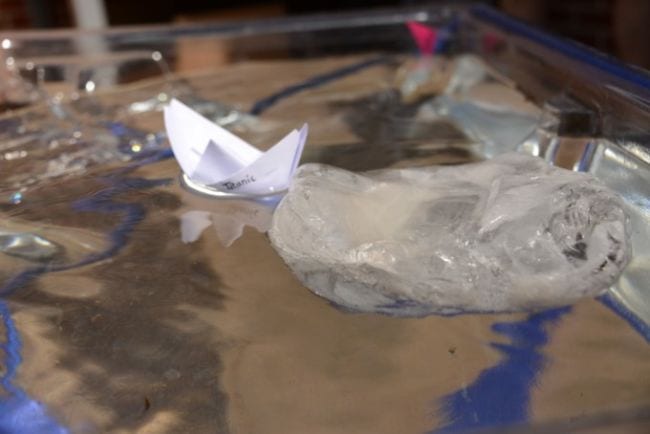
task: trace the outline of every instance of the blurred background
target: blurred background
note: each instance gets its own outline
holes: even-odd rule
[[[0,31],[12,30],[72,27],[92,28],[99,27],[161,23],[213,22],[275,17],[300,14],[331,12],[360,9],[432,4],[441,2],[410,0],[159,0],[0,0]],[[492,0],[482,2],[495,6],[525,21],[549,31],[578,41],[618,57],[627,62],[650,69],[650,26],[650,0],[570,0],[556,1],[534,0]]]

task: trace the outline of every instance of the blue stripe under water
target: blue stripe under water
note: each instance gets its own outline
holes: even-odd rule
[[[62,426],[52,417],[48,413],[46,406],[38,401],[30,399],[23,391],[22,393],[13,394],[10,398],[0,401],[0,433],[7,434],[67,434],[71,431]]]
[[[593,141],[589,141],[585,147],[577,167],[577,171],[584,172],[588,171],[590,166],[591,161],[596,150],[597,146]]]
[[[4,353],[5,361],[4,365],[5,371],[0,380],[0,384],[9,394],[15,394],[19,391],[13,384],[17,369],[21,361],[20,351],[22,345],[19,334],[11,317],[10,311],[7,305],[4,301],[0,301],[0,315],[2,319],[3,328],[5,332],[5,342],[0,347]]]
[[[9,308],[4,301],[0,301],[0,315],[5,333],[5,342],[0,346],[5,356],[5,371],[0,380],[0,384],[8,395],[5,399],[0,401],[0,433],[15,434],[68,434],[68,430],[58,424],[56,420],[49,415],[45,406],[41,403],[28,397],[26,393],[13,384],[21,359],[20,352],[22,343],[14,322],[11,317]]]
[[[440,409],[448,422],[431,433],[457,433],[472,429],[501,427],[528,422],[531,391],[548,361],[540,351],[549,342],[548,329],[571,311],[571,307],[562,307],[548,310],[530,315],[523,321],[496,323],[492,326],[493,331],[510,339],[508,344],[490,342],[490,346],[504,356],[503,360],[494,367],[484,370],[472,384],[443,398]]]
[[[650,344],[650,325],[631,311],[620,302],[615,296],[608,292],[598,298],[598,300],[630,324],[630,326],[634,329]]]
[[[279,91],[257,101],[249,112],[254,115],[259,115],[280,101],[308,89],[318,87],[354,74],[370,67],[385,64],[389,62],[391,58],[384,56],[378,56],[348,65],[323,74],[318,75],[284,88]]]
[[[21,360],[20,352],[22,347],[22,343],[7,303],[0,300],[0,315],[5,334],[4,343],[0,346],[4,355],[4,365],[5,371],[0,379],[0,383],[6,394],[0,402],[0,433],[17,434],[67,434],[69,431],[48,414],[47,409],[41,402],[32,399],[22,390],[13,383]]]
[[[94,212],[106,214],[117,214],[121,216],[119,223],[108,235],[110,242],[106,250],[88,255],[76,263],[55,266],[43,265],[30,268],[9,279],[0,290],[0,297],[7,297],[43,274],[76,268],[91,264],[114,256],[127,244],[130,235],[138,224],[144,219],[146,213],[144,207],[137,203],[123,203],[113,201],[115,197],[130,191],[153,188],[170,183],[171,179],[159,179],[153,180],[124,177],[131,171],[143,165],[153,163],[171,157],[171,151],[166,149],[146,157],[102,179],[109,187],[89,197],[73,202],[73,209],[83,212]],[[23,434],[65,434],[69,432],[66,428],[61,426],[48,414],[45,405],[32,399],[22,390],[14,384],[16,374],[21,362],[21,354],[22,343],[7,303],[0,299],[0,313],[5,334],[5,341],[0,347],[4,354],[4,363],[5,371],[0,379],[0,384],[7,395],[0,402],[0,433]]]

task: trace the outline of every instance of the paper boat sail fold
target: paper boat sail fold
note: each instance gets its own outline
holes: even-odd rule
[[[220,126],[210,121],[174,98],[164,110],[164,120],[167,133],[174,155],[186,176],[192,181],[224,192],[255,195],[270,194],[284,190],[288,187],[300,159],[308,133],[308,127],[305,123],[300,130],[294,130],[267,151],[263,152]]]

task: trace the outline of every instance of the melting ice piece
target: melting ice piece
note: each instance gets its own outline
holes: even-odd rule
[[[476,85],[486,80],[489,74],[485,63],[477,57],[472,55],[463,55],[457,57],[454,62],[453,72],[450,77],[445,90],[445,94],[464,93]]]
[[[26,232],[10,232],[0,231],[0,251],[6,254],[28,260],[33,261],[47,261],[62,253],[61,247],[54,243],[40,236]]]
[[[404,103],[413,103],[423,98],[429,97],[436,94],[442,93],[447,85],[450,76],[452,72],[452,63],[443,57],[423,57],[405,62],[398,70],[395,77],[396,86],[399,90]]]
[[[286,189],[299,162],[309,129],[306,124],[299,131],[294,130],[267,151],[262,152],[230,132],[211,122],[174,98],[164,110],[165,127],[174,154],[184,173],[193,181],[225,192],[255,195],[273,194]]]
[[[447,96],[443,95],[436,98],[428,108],[440,116],[446,117],[454,121],[459,128],[469,137],[483,144],[483,154],[489,157],[502,153],[515,151],[520,145],[536,131],[540,121],[540,116],[529,112],[523,112],[496,107],[490,107],[483,104],[476,104],[470,101],[459,101]]]
[[[614,283],[629,259],[627,218],[620,199],[589,175],[552,167],[539,158],[511,153],[484,162],[453,167],[390,169],[358,174],[327,166],[310,164],[300,167],[289,191],[276,209],[269,234],[273,245],[301,281],[313,291],[337,304],[359,311],[411,316],[434,313],[489,312],[527,310],[569,304],[582,297],[599,295]]]
[[[492,76],[493,72],[488,70],[484,62],[472,55],[462,55],[450,60],[444,57],[438,56],[432,57],[430,56],[407,60],[399,69],[396,74],[396,84],[404,101],[408,103],[437,94],[466,94],[468,90]]]

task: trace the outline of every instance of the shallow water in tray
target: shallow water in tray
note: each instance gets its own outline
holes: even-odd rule
[[[301,286],[270,245],[265,233],[274,203],[208,199],[184,190],[178,182],[179,168],[156,136],[136,136],[134,130],[154,133],[162,130],[161,112],[129,113],[111,110],[110,119],[134,129],[112,145],[107,137],[102,159],[91,149],[52,147],[47,152],[32,141],[10,146],[4,138],[5,152],[27,152],[18,162],[3,161],[0,290],[0,431],[20,433],[74,432],[211,433],[399,433],[460,432],[466,429],[549,422],[600,423],[604,413],[638,417],[650,404],[650,345],[604,302],[588,299],[570,307],[521,314],[437,316],[409,319],[346,312],[333,306]],[[232,129],[260,147],[271,145],[288,130],[308,120],[311,131],[303,161],[323,162],[355,170],[476,160],[477,148],[448,123],[418,123],[415,107],[399,105],[386,89],[395,65],[382,64],[279,100],[258,118],[232,114]],[[222,109],[204,102],[215,99],[244,112],[257,100],[310,77],[359,60],[346,58],[316,61],[243,63],[217,74],[184,78],[179,96],[202,107],[210,115]],[[111,108],[161,87],[152,82],[136,92],[109,94],[101,103]],[[57,168],[74,149],[78,164]],[[58,124],[62,138],[75,127]]]

